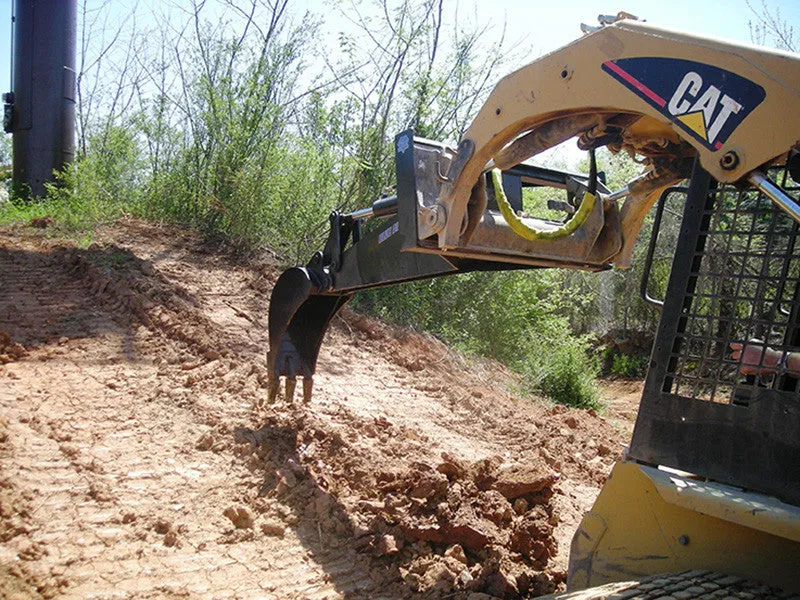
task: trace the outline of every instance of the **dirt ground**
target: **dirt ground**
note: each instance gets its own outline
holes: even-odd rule
[[[605,386],[610,408],[605,417],[514,396],[512,375],[492,361],[468,362],[434,339],[346,311],[335,321],[323,345],[311,404],[281,402],[265,407],[268,298],[279,269],[270,258],[238,260],[204,246],[190,233],[127,220],[99,232],[98,242],[85,249],[48,239],[49,229],[0,229],[0,598],[259,598],[272,599],[527,598],[563,588],[571,535],[628,440],[642,384],[618,381]]]

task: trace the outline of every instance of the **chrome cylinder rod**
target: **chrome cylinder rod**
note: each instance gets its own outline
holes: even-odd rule
[[[357,210],[347,215],[349,217],[355,220],[373,217],[385,217],[393,215],[397,212],[397,196],[391,196],[376,200],[371,206]]]
[[[618,190],[606,195],[602,195],[603,200],[609,202],[618,200],[626,197],[630,195],[630,189],[626,186]]]
[[[800,207],[794,199],[789,196],[778,186],[771,181],[762,173],[758,171],[753,171],[748,177],[748,181],[773,201],[777,205],[788,214],[796,221],[800,224]]]

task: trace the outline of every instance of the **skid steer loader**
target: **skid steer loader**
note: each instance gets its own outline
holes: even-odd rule
[[[611,583],[605,594],[584,591],[580,597],[652,598],[785,597],[800,593],[800,374],[790,368],[800,347],[800,55],[696,36],[652,26],[623,13],[584,30],[585,36],[501,79],[456,148],[401,132],[395,139],[396,194],[350,214],[331,213],[329,241],[306,265],[284,271],[273,290],[269,316],[269,400],[278,396],[282,377],[290,400],[299,375],[305,399],[310,399],[317,356],[329,322],[356,291],[420,279],[474,271],[554,267],[598,271],[631,265],[634,244],[647,214],[655,207],[653,234],[644,267],[643,297],[662,312],[631,444],[576,533],[571,548],[568,590],[578,590]],[[679,226],[665,298],[651,298],[647,282],[663,215],[678,215]],[[597,172],[593,151],[603,146],[640,157],[644,172],[621,190],[607,190]],[[582,175],[533,166],[528,159],[573,137],[590,156],[590,173]],[[549,206],[565,213],[560,221],[527,214],[523,201],[529,187],[558,189],[567,199]],[[745,353],[736,343],[758,349],[756,364],[743,364]],[[655,575],[645,584],[618,583]],[[366,233],[365,219],[381,219]]]

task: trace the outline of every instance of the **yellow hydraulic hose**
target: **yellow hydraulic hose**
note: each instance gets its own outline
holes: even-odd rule
[[[551,241],[560,239],[573,233],[584,223],[593,210],[596,200],[596,194],[589,191],[585,193],[580,207],[572,217],[558,228],[545,230],[534,228],[524,223],[521,218],[516,215],[511,206],[503,189],[501,171],[494,168],[491,173],[498,206],[502,215],[513,231],[525,239],[532,241]]]

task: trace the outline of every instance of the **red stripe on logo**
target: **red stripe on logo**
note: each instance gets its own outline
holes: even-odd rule
[[[662,108],[666,105],[666,101],[627,72],[611,61],[606,61],[604,65],[632,86],[638,90]]]

